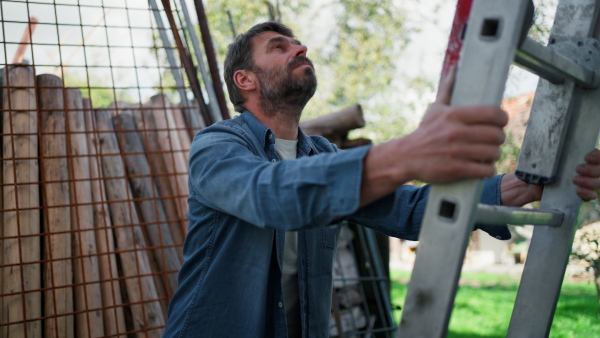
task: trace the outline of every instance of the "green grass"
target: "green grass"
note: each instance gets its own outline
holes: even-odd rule
[[[461,280],[462,284],[457,294],[453,313],[450,322],[448,337],[462,338],[491,337],[506,337],[506,334],[518,288],[519,277],[498,274],[482,273],[463,273]],[[551,338],[590,337],[600,338],[600,315],[595,287],[592,282],[564,282],[561,292],[550,335]],[[403,306],[407,290],[407,281],[410,277],[410,272],[402,271],[392,271],[392,304]],[[395,312],[395,317],[398,322],[401,314],[401,310]]]

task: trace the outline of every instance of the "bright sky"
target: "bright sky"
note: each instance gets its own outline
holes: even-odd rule
[[[85,83],[86,71],[92,81],[91,86],[108,87],[147,87],[140,91],[143,101],[158,92],[151,87],[160,85],[164,67],[169,67],[162,49],[158,57],[153,49],[152,35],[158,35],[152,14],[148,9],[148,0],[103,0],[104,6],[117,8],[107,8],[97,7],[103,3],[96,0],[56,0],[56,7],[52,4],[54,0],[36,0],[36,2],[47,2],[49,4],[1,1],[3,20],[8,21],[3,23],[1,39],[7,43],[3,44],[5,51],[0,53],[0,63],[11,63],[27,26],[28,16],[37,18],[38,23],[32,36],[33,47],[26,50],[24,59],[36,65],[36,74],[51,73],[64,77],[66,86],[75,86],[68,80],[77,79]],[[60,64],[64,66],[61,73]],[[92,66],[86,70],[85,65]],[[78,3],[83,6],[74,6]],[[85,42],[85,47],[80,46]]]
[[[67,80],[74,78],[85,79],[85,65],[94,66],[87,69],[90,79],[94,79],[92,86],[148,87],[140,91],[142,100],[157,93],[152,87],[159,85],[167,63],[163,50],[158,57],[153,51],[152,33],[157,35],[154,21],[146,0],[103,0],[104,6],[122,8],[101,8],[97,0],[37,0],[35,3],[1,1],[3,20],[9,21],[0,26],[0,39],[6,41],[4,52],[0,52],[0,64],[10,63],[13,57],[27,25],[28,16],[36,17],[39,22],[32,38],[34,46],[26,52],[25,59],[36,64],[38,74],[49,73],[61,74],[60,64]],[[411,13],[410,21],[414,25],[418,24],[421,31],[413,35],[411,44],[398,56],[399,81],[392,86],[413,100],[429,103],[434,97],[421,97],[422,93],[415,93],[403,87],[406,78],[424,74],[432,83],[437,83],[454,13],[455,1],[403,1],[401,5]],[[537,78],[513,66],[512,75],[507,84],[506,97],[515,96],[535,90]],[[308,26],[313,28],[314,41],[310,41],[311,46],[326,45],[318,40],[324,38],[323,28],[333,23],[326,14],[306,19]],[[434,12],[431,7],[436,2],[441,4],[440,10]],[[86,48],[79,46],[85,41]],[[62,45],[59,53],[58,43]],[[135,27],[130,31],[127,26]],[[123,8],[126,2],[128,9]],[[79,4],[84,7],[73,6]]]
[[[413,1],[407,2],[405,0],[403,6],[410,8],[410,12],[415,13],[414,15],[432,23],[421,25],[421,31],[415,35],[405,53],[399,60],[404,70],[412,75],[425,74],[428,78],[437,82],[441,72],[441,68],[455,11],[456,1],[438,1],[442,7],[436,12],[431,9],[433,2]],[[511,70],[510,76],[506,86],[505,97],[513,97],[534,91],[537,85],[537,76],[532,75],[528,72],[514,66]]]

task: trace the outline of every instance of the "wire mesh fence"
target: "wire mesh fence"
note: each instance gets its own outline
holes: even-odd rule
[[[168,300],[177,287],[176,275],[182,263],[182,245],[186,230],[187,194],[187,155],[193,133],[210,122],[202,112],[203,99],[198,100],[179,58],[179,50],[171,44],[183,31],[164,24],[169,16],[181,18],[179,11],[167,12],[152,1],[4,1],[0,3],[2,87],[2,197],[0,283],[0,337],[115,336],[134,333],[159,337],[165,324]]]
[[[177,288],[177,273],[183,261],[182,248],[187,229],[187,157],[194,133],[212,123],[228,116],[222,102],[222,90],[204,63],[210,63],[198,40],[185,1],[123,0],[5,0],[0,2],[0,98],[2,141],[0,187],[0,337],[119,337],[133,335],[151,337],[160,337],[166,322],[168,301]],[[356,284],[364,295],[370,288],[375,291],[378,309],[364,303],[357,315],[350,306],[347,329],[340,326],[339,307],[332,310],[332,335],[363,335],[394,330],[379,284],[384,277],[369,270],[370,277],[338,277],[337,282]],[[363,243],[350,254],[373,249]],[[360,315],[366,325],[357,325]]]

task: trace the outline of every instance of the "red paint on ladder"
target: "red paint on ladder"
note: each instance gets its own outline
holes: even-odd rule
[[[464,35],[464,31],[468,20],[473,0],[458,0],[454,19],[443,64],[442,73],[442,79],[448,74],[450,67],[457,64],[459,59]]]

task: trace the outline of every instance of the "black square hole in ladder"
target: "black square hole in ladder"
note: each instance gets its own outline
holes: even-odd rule
[[[456,203],[445,200],[442,200],[440,206],[439,212],[439,216],[449,220],[453,220],[455,219],[456,207]]]
[[[496,18],[489,18],[484,20],[481,31],[481,35],[482,37],[491,38],[496,38],[499,36],[499,32],[500,20]]]

